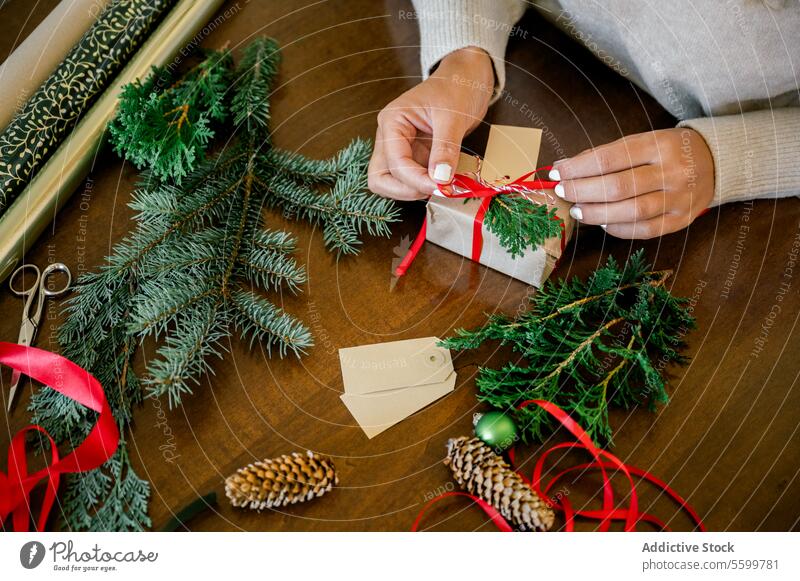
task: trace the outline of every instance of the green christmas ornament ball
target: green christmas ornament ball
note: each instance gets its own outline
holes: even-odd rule
[[[509,416],[499,411],[491,411],[482,415],[475,425],[475,435],[489,446],[498,450],[502,451],[512,446],[518,440],[518,429],[513,419]]]

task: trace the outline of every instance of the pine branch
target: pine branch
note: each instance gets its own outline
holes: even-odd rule
[[[242,269],[242,275],[254,285],[269,290],[277,290],[285,286],[294,293],[299,292],[299,288],[307,281],[305,268],[301,266],[292,258],[286,255],[285,251],[252,247],[239,258],[237,266]]]
[[[575,277],[570,281],[548,282],[538,294],[532,297],[529,311],[513,320],[501,315],[491,316],[483,327],[472,331],[459,330],[442,344],[451,349],[476,349],[488,340],[510,345],[526,365],[512,362],[499,369],[481,368],[478,377],[479,399],[517,416],[526,439],[542,440],[554,427],[547,415],[532,407],[518,412],[515,406],[526,399],[544,399],[555,403],[572,414],[596,442],[611,444],[612,431],[608,421],[609,405],[629,407],[647,402],[662,403],[667,402],[666,382],[661,371],[653,361],[681,363],[685,360],[679,352],[684,345],[683,338],[694,325],[686,300],[672,296],[664,286],[671,271],[652,271],[645,261],[643,251],[637,251],[621,270],[612,257],[584,283]]]
[[[236,91],[231,104],[231,109],[234,114],[234,124],[244,129],[248,134],[253,135],[257,133],[261,135],[268,132],[270,118],[269,99],[272,82],[277,73],[280,57],[278,45],[272,38],[257,38],[245,49],[242,60],[236,70]]]
[[[263,164],[266,171],[286,174],[309,185],[333,185],[353,167],[366,168],[372,153],[372,147],[370,141],[357,138],[337,154],[329,159],[321,160],[312,159],[295,152],[270,149],[259,156],[259,163]]]
[[[360,235],[365,231],[372,235],[386,236],[390,233],[389,224],[398,219],[398,210],[390,200],[372,195],[367,190],[364,168],[352,166],[337,179],[333,188],[327,192],[322,192],[278,173],[268,180],[259,175],[255,176],[255,184],[260,189],[269,205],[282,208],[287,217],[304,219],[313,224],[322,225],[325,245],[341,254],[356,254],[360,243]]]
[[[257,340],[265,344],[270,355],[273,348],[277,349],[280,356],[285,356],[289,350],[298,355],[314,344],[311,335],[307,328],[275,306],[254,293],[239,289],[231,294],[232,307],[236,311],[234,315],[234,324],[241,332],[243,338],[250,337],[251,344]]]
[[[366,169],[370,154],[370,143],[357,139],[329,160],[314,160],[272,148],[269,136],[269,96],[279,61],[278,45],[271,39],[257,39],[247,47],[235,72],[227,51],[211,53],[177,82],[157,68],[149,78],[124,88],[118,114],[110,127],[115,150],[145,169],[129,205],[136,211],[134,231],[114,247],[104,266],[80,278],[66,306],[66,319],[58,334],[63,354],[94,374],[104,387],[115,418],[123,435],[130,429],[136,407],[146,397],[165,397],[175,407],[213,370],[212,361],[225,353],[222,344],[236,330],[251,344],[260,341],[269,353],[301,355],[314,344],[309,330],[301,321],[274,305],[262,291],[299,290],[306,280],[305,269],[292,258],[297,243],[292,235],[265,227],[265,220],[274,209],[322,226],[327,246],[341,254],[356,252],[362,234],[386,235],[398,212],[392,202],[367,193]],[[139,530],[150,525],[147,513],[150,486],[134,473],[123,438],[118,453],[99,470],[68,476],[63,501],[65,526],[73,530]],[[95,413],[52,390],[37,390],[30,404],[35,419],[61,442],[81,442],[94,422]],[[150,336],[158,342],[157,357],[144,365],[136,355],[141,342]],[[208,155],[213,132],[236,136],[219,153]]]
[[[192,317],[181,320],[167,337],[164,345],[158,349],[159,358],[148,366],[149,375],[146,381],[150,395],[157,397],[167,394],[170,408],[180,406],[184,395],[193,393],[189,383],[199,383],[199,377],[213,371],[209,360],[212,356],[221,357],[223,349],[220,343],[230,335],[227,326],[221,321],[220,302],[208,302],[193,310]]]

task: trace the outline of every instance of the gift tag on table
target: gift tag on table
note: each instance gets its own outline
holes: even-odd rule
[[[449,350],[437,346],[439,339],[435,337],[416,339],[341,349],[339,353],[345,392],[341,398],[367,436],[371,438],[454,390],[456,377]]]
[[[435,337],[429,337],[339,349],[339,354],[344,384],[345,392],[361,394],[429,384],[444,381],[453,370],[450,351],[436,346],[439,339]]]
[[[453,371],[445,381],[437,383],[419,386],[359,395],[344,394],[340,396],[342,400],[368,438],[372,438],[420,410],[454,390],[457,375]]]

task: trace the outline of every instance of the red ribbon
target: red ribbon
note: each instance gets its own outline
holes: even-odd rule
[[[460,191],[460,193],[450,193],[440,188],[438,190],[444,197],[456,199],[461,198],[475,199],[480,198],[481,202],[473,221],[473,230],[471,259],[476,262],[480,260],[483,244],[482,227],[486,213],[492,200],[495,196],[509,194],[518,194],[535,190],[548,189],[554,188],[559,182],[539,179],[529,179],[538,172],[550,170],[552,166],[544,166],[526,174],[507,184],[488,184],[463,174],[456,174],[451,184],[452,188]],[[427,215],[421,228],[409,250],[395,271],[395,275],[399,277],[404,275],[419,252],[426,238],[427,220]],[[562,233],[561,242],[562,252],[566,243],[564,225],[562,220],[558,219],[561,224]]]
[[[557,444],[545,452],[537,461],[530,481],[522,477],[544,502],[556,510],[564,513],[566,532],[574,531],[574,522],[576,517],[600,521],[599,531],[608,531],[613,520],[624,521],[624,531],[635,531],[638,523],[647,522],[662,530],[669,530],[665,523],[652,515],[639,511],[638,497],[633,476],[644,479],[658,487],[677,503],[688,514],[699,530],[706,530],[699,515],[682,497],[663,481],[643,470],[627,465],[614,455],[596,447],[587,433],[565,412],[553,403],[542,400],[526,400],[517,407],[522,410],[530,405],[538,405],[552,416],[576,438],[577,442]],[[575,510],[566,497],[554,500],[547,495],[564,475],[584,470],[600,470],[603,481],[603,497],[602,508],[598,510]],[[585,450],[593,456],[593,461],[568,468],[559,473],[543,486],[542,475],[544,465],[549,455],[556,451],[571,448]],[[508,532],[513,529],[496,509],[477,496],[462,492],[451,492],[436,497],[427,503],[417,517],[411,530],[417,531],[424,515],[433,504],[449,496],[460,495],[472,499],[490,518],[500,531]],[[628,506],[615,507],[614,493],[607,470],[622,473],[628,481],[630,488]],[[513,461],[513,451],[509,454]]]
[[[30,425],[17,432],[12,439],[8,454],[8,476],[0,471],[0,523],[4,523],[8,515],[12,514],[14,531],[28,531],[31,513],[30,492],[42,480],[46,480],[46,490],[35,530],[43,531],[56,496],[61,474],[83,472],[97,468],[106,462],[116,451],[119,440],[119,431],[101,385],[90,373],[62,356],[39,349],[11,343],[0,342],[0,363],[18,371],[99,413],[96,424],[83,442],[65,457],[60,459],[55,441],[45,429],[37,425]],[[25,446],[27,433],[36,431],[43,434],[50,443],[51,463],[31,475],[28,470]]]

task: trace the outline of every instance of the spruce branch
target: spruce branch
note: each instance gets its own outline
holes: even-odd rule
[[[365,182],[371,146],[359,138],[328,160],[315,160],[273,148],[269,133],[269,98],[281,55],[272,39],[257,39],[247,46],[236,69],[227,51],[212,52],[180,79],[174,80],[165,70],[155,69],[150,77],[124,88],[117,116],[110,127],[115,150],[145,169],[129,204],[135,212],[133,231],[114,247],[103,266],[80,277],[66,306],[66,319],[58,334],[63,354],[95,375],[105,389],[113,413],[123,435],[131,428],[136,407],[147,397],[166,397],[171,407],[178,406],[213,369],[213,359],[223,356],[230,336],[237,331],[246,343],[262,342],[269,354],[301,356],[313,345],[311,332],[300,320],[271,303],[268,293],[300,290],[306,279],[306,271],[292,256],[298,244],[291,234],[270,226],[275,211],[322,226],[327,247],[341,255],[356,252],[363,234],[386,235],[399,213],[391,201],[370,195]],[[63,498],[64,527],[74,530],[140,530],[148,525],[149,484],[136,474],[123,437],[117,454],[97,470],[68,476]],[[53,390],[38,390],[30,402],[34,421],[47,429],[60,442],[82,442],[95,420],[95,413]],[[136,353],[146,338],[157,340],[157,357],[143,365]],[[214,132],[234,136],[217,154],[208,154]]]
[[[672,271],[652,271],[641,250],[633,254],[622,269],[612,257],[584,283],[576,277],[569,281],[548,282],[540,292],[531,298],[529,310],[515,319],[500,315],[490,316],[484,327],[474,330],[458,329],[454,336],[443,341],[444,346],[457,350],[475,349],[488,341],[498,341],[513,348],[520,358],[497,369],[481,367],[478,376],[479,399],[516,416],[526,439],[542,440],[555,428],[548,415],[538,408],[515,409],[520,402],[530,399],[543,399],[555,403],[570,413],[597,443],[612,444],[612,430],[608,421],[608,406],[630,407],[648,402],[652,405],[668,401],[663,370],[667,363],[684,363],[680,350],[684,345],[684,336],[695,326],[686,299],[675,297],[668,291],[665,284]]]
[[[277,73],[280,60],[279,48],[274,39],[263,37],[254,40],[245,50],[240,63],[236,70],[236,80],[241,86],[235,93],[231,104],[231,108],[234,114],[234,123],[237,127],[241,127],[251,134],[257,132],[267,132],[270,119],[269,100],[272,82]]]

